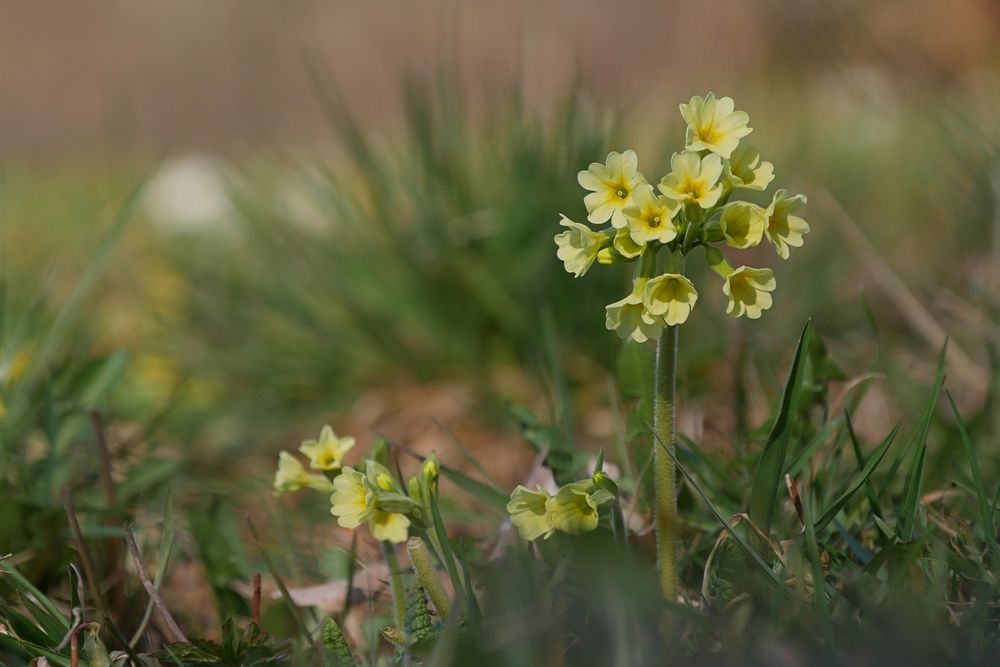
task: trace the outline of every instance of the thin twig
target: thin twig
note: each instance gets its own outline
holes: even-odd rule
[[[258,628],[262,626],[261,619],[261,575],[259,572],[254,574],[252,580],[252,604],[251,608],[253,621],[258,627]]]
[[[189,643],[187,638],[167,608],[146,571],[132,530],[130,522],[125,522],[123,526],[125,531],[128,548],[143,585],[151,599],[160,613],[163,620],[172,635],[171,642]]]
[[[117,506],[116,490],[111,471],[112,464],[104,420],[99,410],[90,410],[89,415],[94,433],[98,460],[98,469],[105,503],[109,511],[114,513]],[[112,575],[112,582],[108,592],[111,607],[120,612],[125,607],[125,587],[126,575],[121,552],[121,545],[115,537],[110,537],[105,540],[108,558],[108,570]],[[112,514],[109,518],[108,525],[115,526],[115,518]]]
[[[63,502],[68,521],[78,550],[86,581],[91,594],[100,613],[107,618],[111,618],[101,595],[94,567],[86,548],[74,504],[68,489],[63,489]]]

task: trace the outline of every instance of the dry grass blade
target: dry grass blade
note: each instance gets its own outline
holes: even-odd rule
[[[711,567],[718,551],[732,533],[732,529],[745,521],[776,556],[781,563],[785,563],[784,555],[768,536],[755,524],[746,513],[740,513],[730,518],[728,527],[720,534],[706,560],[703,572],[701,594],[706,604],[711,604],[711,597],[709,591],[709,579]]]
[[[128,548],[144,587],[160,613],[167,628],[172,635],[171,642],[180,642],[187,643],[188,640],[176,621],[170,613],[145,569],[142,559],[129,522],[125,522],[123,526],[125,531]]]
[[[816,199],[838,228],[866,271],[887,296],[891,298],[904,316],[932,347],[940,348],[949,337],[947,331],[910,290],[869,241],[850,215],[830,192],[820,187],[816,187]],[[948,359],[951,369],[961,382],[969,386],[979,395],[986,391],[988,378],[982,368],[960,347],[952,339],[948,348]]]

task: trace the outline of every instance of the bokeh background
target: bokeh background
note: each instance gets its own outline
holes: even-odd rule
[[[60,370],[50,395],[100,411],[108,422],[116,475],[154,519],[168,485],[185,509],[192,534],[216,532],[229,542],[225,555],[189,544],[174,572],[176,595],[225,595],[250,566],[239,545],[242,513],[275,517],[289,504],[268,492],[276,455],[329,422],[366,445],[380,434],[474,471],[467,454],[483,458],[496,479],[513,486],[532,468],[518,405],[573,429],[586,449],[613,448],[627,436],[614,380],[621,343],[603,327],[603,305],[621,297],[629,280],[625,269],[573,280],[553,257],[558,215],[585,216],[575,173],[611,150],[636,149],[645,175],[657,181],[684,140],[677,104],[709,90],[733,97],[751,116],[754,143],[776,167],[777,184],[808,195],[811,236],[785,263],[764,246],[747,256],[748,265],[778,264],[776,306],[760,322],[731,321],[707,269],[693,268],[703,299],[682,335],[682,429],[712,447],[745,452],[742,434],[765,422],[802,324],[811,317],[843,373],[842,390],[873,381],[856,421],[860,434],[874,441],[920,400],[946,337],[951,388],[970,419],[999,421],[988,390],[996,378],[1000,277],[1000,6],[988,0],[633,2],[295,2],[43,3],[0,2],[0,259],[5,289],[0,379],[11,393],[34,358]],[[310,557],[322,539],[301,525],[326,514],[315,507],[278,522],[277,537],[302,547],[287,559],[315,581],[331,576],[344,564]],[[85,443],[92,436],[85,421],[68,419],[54,449],[83,485],[99,476]],[[7,475],[31,503],[42,506],[58,485],[38,486],[23,471]],[[99,245],[121,210],[130,221],[105,259]],[[48,451],[40,443],[12,455],[30,467]],[[92,276],[98,282],[77,304],[73,292]],[[8,544],[32,541],[28,520]],[[102,381],[84,399],[72,393],[96,378]]]

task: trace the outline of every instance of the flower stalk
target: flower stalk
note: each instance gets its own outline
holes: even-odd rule
[[[381,541],[381,547],[389,572],[389,578],[393,604],[393,617],[397,628],[404,629],[406,620],[406,594],[394,545],[387,541]]]
[[[674,463],[676,420],[676,381],[679,326],[667,326],[657,342],[655,361],[653,411],[654,453],[653,457],[655,501],[654,514],[659,580],[662,593],[667,600],[675,600],[677,596],[677,557],[679,544],[677,506],[676,472]]]

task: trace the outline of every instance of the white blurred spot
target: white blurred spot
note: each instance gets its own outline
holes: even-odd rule
[[[167,161],[155,175],[148,187],[143,204],[145,213],[159,229],[174,232],[188,232],[231,227],[234,211],[229,197],[224,169],[218,160],[206,155],[194,154]]]

